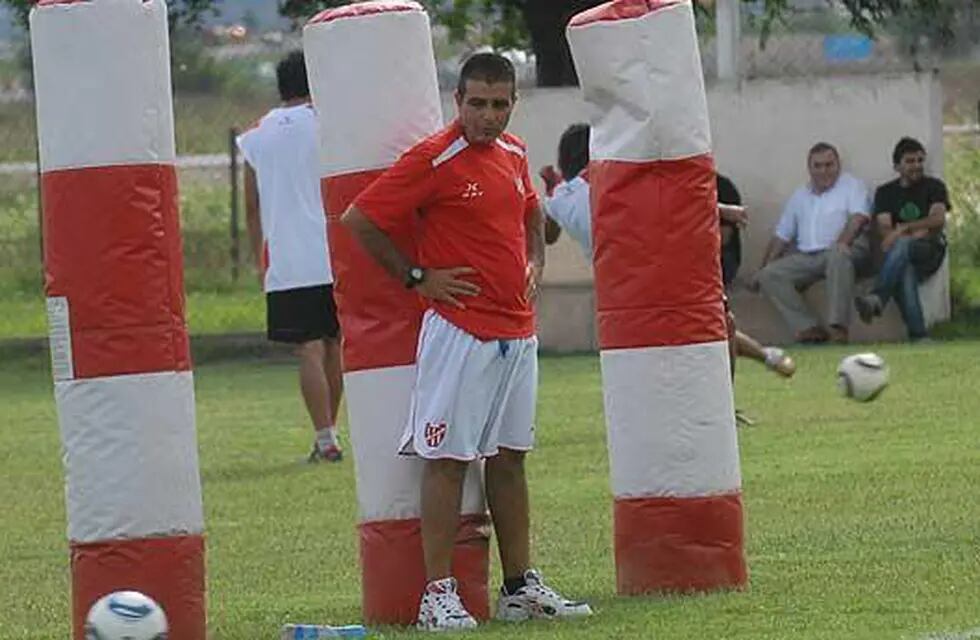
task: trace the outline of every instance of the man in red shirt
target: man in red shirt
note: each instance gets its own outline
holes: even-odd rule
[[[528,172],[524,142],[504,132],[516,101],[515,74],[510,61],[496,54],[473,55],[463,66],[455,97],[460,117],[449,126],[415,145],[356,199],[342,221],[386,271],[418,292],[427,305],[419,340],[416,382],[409,419],[399,452],[426,459],[421,490],[421,528],[428,583],[419,606],[418,627],[428,630],[464,629],[477,626],[458,598],[451,566],[465,472],[471,461],[486,457],[486,493],[496,532],[504,577],[496,617],[510,621],[591,614],[588,604],[567,600],[545,584],[530,564],[528,496],[523,456],[532,448],[537,379],[537,344],[532,303],[544,265],[543,217]],[[387,234],[414,227],[418,257],[403,255]]]

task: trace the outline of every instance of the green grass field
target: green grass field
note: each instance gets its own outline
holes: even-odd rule
[[[833,374],[841,349],[799,350],[797,378],[785,383],[751,363],[741,365],[737,404],[760,422],[740,432],[751,586],[745,591],[696,597],[616,598],[611,543],[611,507],[597,358],[587,356],[542,359],[538,449],[529,459],[536,562],[551,580],[569,593],[590,597],[598,613],[591,621],[564,624],[488,625],[473,637],[721,639],[913,639],[980,628],[980,456],[978,450],[980,343],[963,342],[879,348],[892,366],[893,383],[880,400],[865,406],[837,397]],[[360,618],[352,462],[314,468],[300,463],[310,441],[291,365],[238,360],[196,367],[199,440],[208,534],[210,631],[215,640],[273,639],[283,621],[355,622]],[[0,639],[67,639],[68,569],[59,442],[48,367],[41,357],[0,361],[0,503],[5,506],[0,528]],[[383,637],[408,635],[384,628]]]

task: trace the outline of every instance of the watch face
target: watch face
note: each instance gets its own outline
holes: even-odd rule
[[[412,269],[410,274],[411,278],[415,281],[421,281],[423,277],[423,270],[417,267]]]

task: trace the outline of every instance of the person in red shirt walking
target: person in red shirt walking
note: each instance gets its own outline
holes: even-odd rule
[[[570,601],[545,584],[530,563],[528,492],[523,457],[532,447],[538,371],[533,303],[544,265],[543,217],[528,172],[525,144],[505,131],[517,98],[513,64],[498,54],[484,53],[469,57],[462,69],[455,97],[460,117],[443,130],[416,144],[357,198],[342,218],[343,223],[390,274],[418,292],[427,305],[419,338],[417,374],[410,415],[398,453],[426,459],[421,489],[421,527],[428,584],[421,597],[418,628],[435,631],[476,627],[476,622],[461,603],[451,571],[451,558],[457,529],[464,476],[469,462],[486,457],[486,493],[496,532],[504,577],[497,608],[497,618],[512,621],[592,614],[587,603]],[[388,235],[413,224],[418,256],[404,256]]]

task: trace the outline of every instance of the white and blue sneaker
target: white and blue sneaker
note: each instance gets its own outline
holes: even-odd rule
[[[465,608],[457,592],[457,580],[451,577],[429,582],[426,587],[421,600],[416,626],[420,630],[434,632],[459,631],[477,628],[477,622]]]
[[[592,616],[592,609],[586,602],[569,600],[544,583],[537,570],[529,569],[524,573],[525,585],[509,595],[502,586],[498,600],[496,618],[503,621],[516,622],[532,619],[553,619]]]

